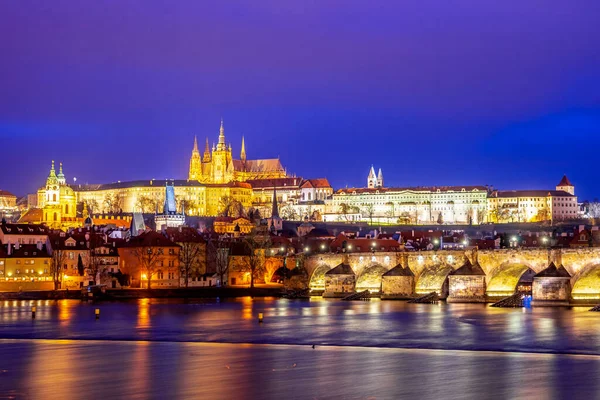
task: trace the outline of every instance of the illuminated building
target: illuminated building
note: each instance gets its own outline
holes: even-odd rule
[[[18,207],[17,206],[17,197],[13,194],[4,190],[0,190],[0,214],[3,215],[12,216],[13,213],[17,211]]]
[[[378,223],[434,224],[438,223],[455,224],[478,224],[484,221],[488,195],[486,186],[460,186],[403,188],[383,186],[383,176],[381,171],[376,175],[372,166],[367,179],[367,188],[346,188],[336,191],[329,199],[325,200],[325,221],[366,221]]]
[[[38,242],[37,244],[21,244],[17,242],[13,244],[9,243],[4,246],[0,246],[0,290],[13,290],[21,288],[28,290],[49,290],[53,289],[53,285],[50,268],[51,262],[51,256],[48,254],[45,243]]]
[[[503,191],[495,191],[491,193],[488,199],[488,221],[493,222],[538,222],[551,220],[556,221],[578,218],[579,212],[579,208],[574,187],[565,175],[556,187],[556,190],[525,190]]]
[[[41,222],[54,229],[61,229],[80,226],[80,221],[77,220],[77,213],[76,209],[77,199],[74,191],[66,182],[65,176],[63,173],[62,164],[61,162],[58,175],[55,170],[54,161],[52,161],[52,165],[44,187],[38,190],[38,207],[42,209],[41,216]]]
[[[135,288],[146,287],[150,276],[152,288],[162,288],[179,287],[180,267],[180,262],[179,258],[180,250],[180,246],[167,238],[160,233],[153,231],[148,231],[131,237],[127,242],[118,247],[119,258],[121,263],[120,268],[121,272],[130,276],[131,278],[130,286]]]
[[[240,235],[245,235],[251,233],[255,226],[248,218],[242,217],[235,218],[231,217],[217,217],[213,223],[213,228],[214,232],[219,234]]]
[[[286,172],[278,159],[269,159],[247,160],[246,155],[244,137],[242,141],[239,160],[232,157],[232,149],[231,144],[227,145],[224,132],[223,119],[221,123],[217,145],[212,147],[212,151],[209,150],[208,138],[207,138],[204,152],[201,158],[198,147],[197,138],[195,138],[190,164],[188,179],[191,181],[198,181],[204,183],[210,183],[221,184],[234,181],[243,182],[252,179],[262,179],[281,178],[286,177]]]

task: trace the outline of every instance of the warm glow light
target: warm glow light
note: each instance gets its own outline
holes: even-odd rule
[[[325,249],[325,245],[323,244],[321,244],[321,249]]]
[[[147,279],[147,275],[146,274],[142,274],[141,277],[144,281],[145,280]]]
[[[463,242],[463,245],[467,245],[468,243],[467,239],[466,241],[465,239]]]
[[[517,240],[516,236],[513,236],[512,239],[513,242],[516,242]]]
[[[310,250],[309,247],[305,247],[304,250],[306,252],[308,252]]]
[[[8,272],[7,274],[10,278],[12,276],[12,272]]]
[[[281,252],[284,252],[285,250],[284,246],[283,248],[282,246],[280,249]]]
[[[434,241],[434,244],[438,245],[436,244],[439,244],[439,240],[438,239],[434,239],[433,243]]]
[[[350,250],[352,249],[352,245],[348,245],[347,247],[349,251]]]

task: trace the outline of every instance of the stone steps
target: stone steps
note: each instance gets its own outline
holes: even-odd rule
[[[425,295],[408,301],[408,303],[417,304],[434,304],[438,302],[439,301],[439,297],[437,293],[438,292],[432,292],[430,293]]]
[[[357,293],[355,293],[344,298],[342,299],[345,301],[354,301],[359,300],[370,301],[371,295],[370,297],[370,293],[367,289],[365,291]]]
[[[491,305],[493,306],[490,307],[507,308],[519,308],[524,306],[523,298],[521,293],[517,293],[513,295],[505,298]]]

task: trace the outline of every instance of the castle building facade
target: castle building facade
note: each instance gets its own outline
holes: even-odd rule
[[[441,223],[452,224],[477,224],[484,221],[487,204],[487,198],[488,192],[486,186],[460,186],[403,188],[399,187],[383,187],[383,175],[380,168],[377,174],[372,166],[367,179],[367,187],[359,188],[348,188],[337,190],[326,202],[324,221],[364,221],[382,223],[431,224]]]
[[[279,159],[261,159],[253,160],[247,159],[246,154],[244,138],[242,137],[241,149],[239,159],[234,159],[232,155],[232,146],[227,144],[225,138],[223,121],[222,119],[217,144],[212,146],[212,150],[209,150],[209,143],[207,138],[202,158],[199,153],[197,138],[195,138],[189,168],[188,180],[211,184],[222,184],[234,181],[243,182],[252,179],[262,179],[283,178],[287,176],[286,172],[281,164]]]

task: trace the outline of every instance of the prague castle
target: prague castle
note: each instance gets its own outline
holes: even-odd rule
[[[76,210],[89,210],[93,214],[108,214],[112,217],[136,212],[157,214],[161,207],[166,216],[188,215],[193,216],[219,216],[226,210],[238,210],[240,205],[246,211],[254,208],[264,217],[269,217],[275,201],[283,218],[293,220],[313,219],[326,221],[347,222],[365,221],[382,224],[466,224],[556,221],[578,218],[579,208],[574,187],[565,175],[555,190],[496,191],[486,186],[404,187],[385,187],[381,169],[370,168],[365,187],[344,188],[334,192],[326,178],[306,179],[289,175],[278,158],[249,160],[246,156],[245,142],[243,137],[239,157],[234,159],[231,145],[226,142],[222,119],[217,144],[210,148],[208,138],[202,156],[195,137],[187,179],[165,180],[140,180],[105,184],[67,185],[61,162],[57,175],[53,162],[45,185],[37,192],[37,204],[26,213],[23,222],[42,222],[53,228],[67,228],[80,226],[83,220]],[[172,198],[166,200],[165,184]],[[164,212],[165,200],[169,203],[168,213]]]
[[[270,159],[248,160],[246,157],[244,138],[242,136],[242,141],[240,155],[240,159],[233,159],[232,154],[232,146],[226,144],[224,130],[223,119],[221,123],[217,145],[212,147],[212,151],[209,151],[209,142],[207,137],[204,153],[201,158],[198,148],[197,138],[195,138],[190,164],[188,179],[191,181],[198,181],[202,183],[217,184],[221,184],[234,181],[243,182],[248,180],[282,178],[286,177],[286,172],[278,159]]]

